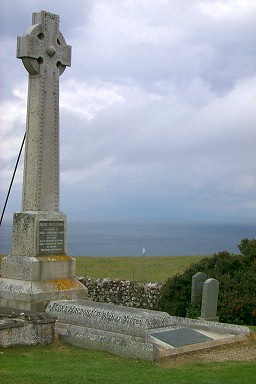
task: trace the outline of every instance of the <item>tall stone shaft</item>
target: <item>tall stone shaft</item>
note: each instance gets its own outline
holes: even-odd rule
[[[84,299],[88,298],[87,291],[84,285],[80,283],[76,275],[76,260],[67,255],[67,234],[66,217],[59,209],[59,77],[67,66],[71,66],[71,47],[67,45],[63,36],[59,31],[59,16],[44,11],[32,14],[32,25],[22,37],[18,37],[17,44],[17,57],[22,59],[24,65],[29,74],[26,133],[25,164],[24,168],[23,185],[22,212],[13,213],[12,250],[11,254],[2,259],[0,283],[0,306],[24,310],[43,311],[50,300],[63,300]]]
[[[66,67],[71,65],[71,47],[67,45],[63,36],[59,30],[59,16],[43,11],[37,13],[33,13],[32,20],[32,26],[25,32],[24,36],[17,38],[17,57],[22,59],[24,65],[29,74],[29,79],[27,109],[26,140],[22,203],[22,211],[59,211],[59,76],[62,74]]]

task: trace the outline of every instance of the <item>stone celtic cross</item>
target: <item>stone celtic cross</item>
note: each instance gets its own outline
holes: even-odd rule
[[[23,37],[18,37],[17,42],[17,58],[22,59],[24,65],[29,74],[28,102],[27,111],[25,162],[24,168],[22,208],[23,211],[59,211],[59,76],[62,74],[66,67],[71,65],[71,47],[67,45],[63,36],[59,30],[59,16],[45,11],[37,13],[33,13],[32,20],[32,25],[25,33]]]
[[[21,59],[29,75],[27,110],[25,158],[23,177],[22,211],[14,213],[13,219],[12,242],[12,249],[11,254],[3,258],[1,265],[0,290],[0,306],[5,307],[40,312],[44,311],[49,301],[56,300],[75,300],[88,298],[87,290],[76,276],[76,260],[67,254],[67,238],[66,215],[59,210],[59,77],[67,66],[71,66],[71,47],[67,45],[63,36],[59,31],[59,16],[44,11],[32,14],[32,25],[17,42],[17,57]]]

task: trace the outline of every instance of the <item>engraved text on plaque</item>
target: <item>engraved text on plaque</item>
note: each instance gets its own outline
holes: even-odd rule
[[[39,254],[64,254],[64,221],[39,221]]]

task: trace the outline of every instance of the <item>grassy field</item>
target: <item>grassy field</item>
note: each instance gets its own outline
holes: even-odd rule
[[[89,276],[95,278],[101,278],[106,277],[114,279],[134,280],[139,281],[158,282],[162,283],[166,281],[167,278],[185,270],[190,265],[200,260],[204,256],[168,256],[146,257],[142,261],[142,257],[76,257],[77,263],[77,276]]]
[[[94,278],[109,277],[107,278],[129,280],[159,282],[163,283],[169,277],[177,273],[185,270],[190,265],[200,260],[204,256],[184,256],[180,257],[170,256],[159,256],[155,257],[145,257],[143,262],[142,257],[76,257],[77,263],[77,276],[90,276]]]
[[[256,375],[256,362],[240,362],[204,363],[200,362],[194,363],[188,363],[175,366],[168,366],[157,363],[141,361],[118,357],[103,352],[87,350],[56,342],[55,344],[42,347],[17,347],[0,349],[0,380],[1,384],[80,384],[88,383],[107,384],[130,384],[134,383],[157,384],[165,383],[180,384],[229,384],[254,383]]]

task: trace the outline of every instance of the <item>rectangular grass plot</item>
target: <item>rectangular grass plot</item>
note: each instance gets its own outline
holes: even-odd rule
[[[176,329],[169,330],[167,331],[159,332],[152,334],[152,336],[174,347],[179,347],[187,345],[199,343],[204,342],[211,340],[213,340],[211,338],[202,334],[201,333],[190,328],[178,328]]]

